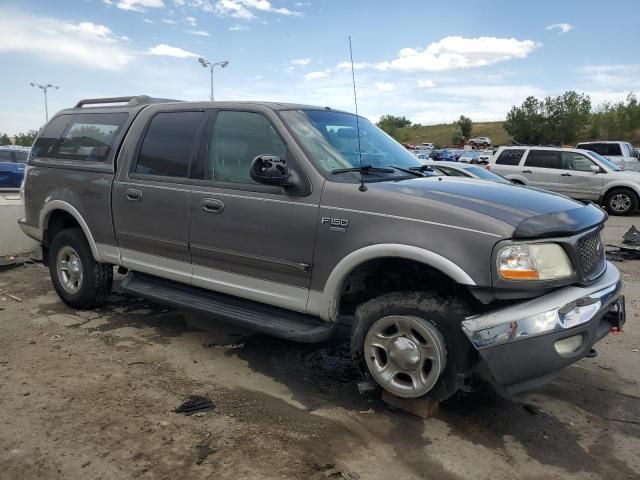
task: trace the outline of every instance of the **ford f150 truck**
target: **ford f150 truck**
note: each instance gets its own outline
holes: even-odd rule
[[[56,292],[70,307],[88,308],[102,303],[110,292],[114,265],[127,274],[121,285],[129,293],[180,308],[191,309],[262,332],[301,342],[323,342],[335,333],[339,318],[352,321],[351,345],[353,358],[367,375],[392,394],[407,398],[426,396],[440,401],[462,388],[475,372],[489,372],[496,383],[513,393],[539,384],[592,351],[593,344],[624,323],[625,315],[619,271],[606,261],[600,233],[607,216],[600,208],[534,189],[477,180],[428,175],[427,167],[366,119],[329,108],[279,103],[243,102],[183,102],[141,96],[83,100],[73,108],[61,111],[43,128],[32,149],[24,185],[25,217],[19,221],[23,231],[41,243]]]

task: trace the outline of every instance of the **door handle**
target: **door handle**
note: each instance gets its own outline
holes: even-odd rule
[[[522,173],[534,173],[530,170],[523,170]]]
[[[210,198],[206,198],[201,201],[202,210],[208,213],[221,213],[224,209],[224,204],[221,200]]]
[[[132,201],[139,201],[142,199],[143,195],[141,191],[136,189],[127,189],[126,192],[126,196],[127,200]]]
[[[562,173],[561,176],[566,177],[570,177],[573,176],[569,173]]]

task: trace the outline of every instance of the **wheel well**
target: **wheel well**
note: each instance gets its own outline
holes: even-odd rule
[[[60,231],[71,228],[81,227],[77,220],[69,213],[63,210],[56,210],[50,215],[44,230],[43,241],[43,260],[45,264],[48,263],[48,259],[49,247],[53,239]]]
[[[347,275],[342,284],[338,302],[338,315],[352,315],[359,304],[386,293],[405,291],[429,291],[437,293],[444,297],[462,297],[469,302],[476,303],[466,287],[457,283],[452,279],[438,270],[424,263],[407,259],[391,257],[370,260],[359,265]]]
[[[606,191],[602,197],[603,201],[605,201],[605,200],[609,194],[616,190],[623,190],[627,191],[631,193],[635,196],[636,200],[640,199],[637,193],[633,188],[624,186],[615,186],[611,187]]]

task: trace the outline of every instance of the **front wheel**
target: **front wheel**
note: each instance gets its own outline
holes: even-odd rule
[[[80,309],[93,307],[102,304],[110,292],[113,278],[113,266],[96,262],[83,232],[80,228],[70,228],[62,231],[55,235],[50,245],[49,262],[50,273],[53,285],[60,298],[69,306]]]
[[[460,329],[460,323],[468,313],[467,308],[458,301],[445,299],[429,292],[398,292],[384,295],[360,305],[356,312],[356,319],[352,329],[351,346],[353,359],[365,374],[371,377],[383,388],[394,395],[404,398],[415,398],[427,395],[434,400],[444,400],[458,390],[457,380],[468,364],[472,353],[471,346]]]
[[[618,188],[607,193],[603,202],[606,209],[611,215],[628,215],[636,211],[638,207],[638,196],[632,191],[625,188]]]

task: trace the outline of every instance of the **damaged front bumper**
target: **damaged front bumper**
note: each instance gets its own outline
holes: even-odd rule
[[[476,349],[497,383],[506,388],[509,393],[516,393],[536,386],[549,380],[563,368],[579,360],[591,351],[593,345],[607,335],[612,327],[621,328],[625,320],[624,298],[621,294],[622,286],[619,270],[608,262],[605,274],[598,282],[587,287],[569,286],[540,297],[496,311],[466,319],[462,323],[463,330]]]

